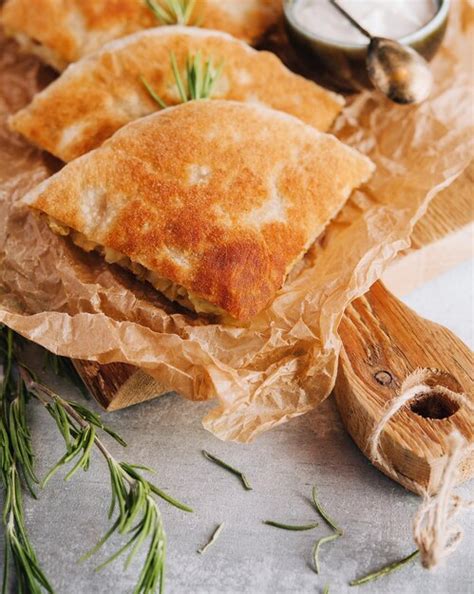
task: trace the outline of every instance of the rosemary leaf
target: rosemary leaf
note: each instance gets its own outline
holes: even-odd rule
[[[202,450],[203,455],[209,460],[224,468],[239,477],[243,485],[246,490],[253,490],[246,476],[242,472],[216,457],[205,450]]]
[[[404,558],[400,560],[394,562],[386,566],[375,572],[373,572],[363,577],[353,580],[348,584],[351,586],[359,586],[367,583],[389,574],[401,568],[407,564],[419,555],[419,550],[416,550]]]
[[[0,391],[0,396],[3,404],[6,395],[10,388],[12,388],[11,383],[12,379],[11,374],[13,362],[13,332],[4,326],[0,326],[0,337],[2,345],[2,352],[5,353],[2,359],[3,377],[2,383]]]
[[[124,439],[119,436],[116,432],[102,422],[100,415],[81,405],[73,401],[68,401],[72,408],[81,415],[82,418],[102,430],[109,435],[118,443],[123,447],[127,447],[127,444]]]
[[[325,521],[339,536],[343,536],[343,531],[336,523],[327,513],[323,508],[320,503],[317,497],[317,493],[316,486],[313,486],[312,493],[312,502],[315,508],[318,513]]]
[[[319,555],[320,547],[324,544],[335,540],[341,536],[341,534],[336,532],[334,534],[321,538],[314,544],[312,552],[313,568],[318,575],[320,571],[319,559]]]
[[[183,80],[174,52],[170,54],[170,62],[173,75],[181,102],[185,103],[192,100],[203,100],[211,98],[213,91],[222,71],[222,63],[219,67],[215,67],[209,58],[203,66],[201,53],[197,52],[196,54],[187,58],[185,68],[185,80]],[[140,76],[140,80],[154,101],[163,109],[169,107],[166,103],[158,94],[144,76]]]
[[[208,549],[211,546],[215,543],[221,532],[224,526],[224,523],[221,523],[221,524],[217,526],[210,539],[206,544],[197,551],[200,554],[204,554]]]
[[[17,396],[9,402],[8,423],[8,428],[11,446],[13,451],[14,457],[21,462],[20,467],[20,471],[26,485],[32,497],[37,498],[32,485],[40,483],[33,470],[34,458],[30,434],[26,419],[25,402],[25,392],[22,384],[17,385]]]
[[[322,594],[329,594],[329,588],[330,588],[329,584],[326,584],[324,587]]]
[[[145,0],[145,4],[153,13],[162,25],[172,25],[176,24],[181,25],[189,25],[196,2],[196,0]]]
[[[173,73],[178,90],[180,97],[182,103],[186,103],[188,100],[188,94],[185,89],[184,85],[177,63],[176,57],[174,53],[171,53],[170,57],[171,65]],[[191,90],[193,82],[188,79],[188,85]],[[189,72],[189,65],[187,68],[187,72]]]
[[[263,525],[264,524],[278,528],[291,531],[303,531],[310,530],[315,528],[320,524],[316,523],[312,523],[304,525],[295,525],[285,524],[270,520],[263,521]]]
[[[87,472],[90,464],[90,457],[93,445],[95,440],[96,430],[94,426],[90,425],[80,434],[80,449],[78,453],[82,452],[76,463],[66,475],[64,480],[68,481],[80,468]]]
[[[203,66],[202,61],[201,53],[197,51],[197,54],[188,58],[186,66],[186,73],[188,85],[188,100],[201,100],[210,98],[214,90],[216,84],[222,72],[222,63],[217,69],[209,58]]]
[[[185,0],[184,5],[183,20],[185,24],[189,23],[196,3],[196,0],[189,0],[186,2]]]
[[[143,84],[150,95],[154,100],[162,109],[166,109],[168,106],[164,101],[156,92],[150,84],[145,78],[142,74],[139,78]]]
[[[144,0],[147,6],[153,13],[158,20],[164,25],[173,24],[172,17],[161,5],[156,3],[152,0]]]
[[[169,495],[160,489],[150,482],[146,481],[151,491],[152,492],[166,501],[175,507],[184,511],[189,512],[193,512],[193,509]],[[127,471],[129,475],[138,480],[143,480],[136,471],[138,469],[143,469],[148,471],[152,470],[148,468],[140,465],[127,464],[125,463],[120,463],[123,468]]]

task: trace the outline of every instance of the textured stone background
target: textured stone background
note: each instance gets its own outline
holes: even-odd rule
[[[195,514],[186,514],[160,502],[168,537],[167,594],[318,593],[328,582],[331,594],[356,593],[357,589],[348,587],[349,580],[408,554],[414,547],[410,532],[411,520],[419,500],[375,470],[360,453],[342,427],[332,398],[312,413],[267,433],[250,446],[222,443],[201,428],[200,420],[208,405],[191,403],[171,395],[109,416],[107,420],[130,444],[125,451],[110,443],[117,458],[149,465],[156,469],[155,483],[195,508]],[[90,472],[76,475],[69,483],[63,483],[61,473],[53,479],[36,503],[26,497],[27,525],[47,573],[59,594],[132,593],[139,565],[135,564],[124,574],[120,559],[97,575],[93,567],[115,549],[113,542],[96,558],[80,566],[76,560],[99,539],[108,527],[106,516],[109,498],[106,463],[96,454]],[[430,574],[415,563],[386,578],[360,588],[365,593],[468,594],[473,592],[474,532],[467,513],[462,518],[466,537],[445,566]],[[447,325],[472,345],[472,264],[466,263],[405,299],[420,313]],[[344,537],[325,546],[321,555],[322,573],[317,577],[309,567],[311,548],[315,538],[330,532],[324,524],[309,532],[287,532],[263,525],[261,520],[272,519],[287,522],[310,522],[316,517],[308,499],[313,483],[318,486],[322,503],[346,531]],[[40,477],[51,467],[62,452],[62,443],[45,410],[33,405],[32,419]],[[246,471],[255,490],[245,492],[236,478],[204,459],[200,452],[203,447]],[[226,525],[217,543],[202,557],[195,550],[205,543],[217,524],[224,521]],[[65,395],[80,398],[65,381],[45,377]],[[469,486],[461,490],[467,495]]]

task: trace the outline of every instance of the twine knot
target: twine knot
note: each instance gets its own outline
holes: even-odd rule
[[[463,536],[463,532],[460,526],[451,523],[462,509],[473,506],[473,502],[466,502],[454,493],[459,465],[471,448],[456,429],[447,438],[447,455],[435,495],[430,495],[425,489],[422,493],[423,500],[413,520],[413,535],[420,552],[421,565],[426,568],[431,569],[435,567],[456,549]],[[385,456],[380,447],[380,437],[385,427],[392,417],[409,401],[417,400],[433,392],[444,395],[456,402],[474,410],[472,405],[466,394],[456,393],[442,385],[430,386],[426,383],[432,372],[426,369],[417,369],[405,379],[401,387],[399,395],[389,402],[383,415],[376,425],[368,440],[369,454],[372,461],[379,464],[387,474],[410,486],[415,491],[420,492],[420,485],[411,479],[399,473]]]

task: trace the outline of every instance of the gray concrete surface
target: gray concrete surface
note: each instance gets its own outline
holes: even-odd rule
[[[358,589],[349,587],[347,581],[410,553],[414,547],[410,532],[411,520],[419,500],[373,468],[355,446],[342,427],[332,398],[313,412],[267,433],[250,445],[223,444],[203,429],[199,421],[209,405],[191,403],[172,395],[129,409],[105,416],[129,443],[127,450],[111,445],[120,459],[147,464],[157,469],[156,484],[193,506],[195,514],[185,514],[164,503],[160,504],[168,537],[167,594],[279,594],[320,592],[329,583],[331,594],[357,593]],[[132,592],[139,567],[138,562],[124,573],[120,559],[100,573],[94,573],[94,566],[116,548],[117,540],[95,559],[79,566],[76,559],[94,544],[109,526],[106,518],[109,496],[106,465],[97,454],[88,473],[82,473],[66,484],[58,474],[35,502],[26,497],[26,520],[43,566],[59,594],[117,594]],[[465,529],[465,539],[445,566],[430,574],[415,563],[390,576],[359,588],[365,594],[473,594],[474,531],[468,513],[461,518]],[[449,325],[469,341],[472,336],[472,265],[459,267],[443,282],[436,281],[436,300],[427,286],[407,299],[418,311]],[[320,577],[309,567],[312,544],[316,538],[330,532],[323,523],[312,532],[286,532],[261,524],[266,519],[294,522],[312,522],[316,516],[308,500],[313,483],[318,486],[322,503],[346,531],[344,537],[322,549]],[[38,472],[42,477],[63,451],[61,441],[45,410],[33,405],[31,418],[38,457]],[[199,451],[204,448],[245,470],[255,490],[244,491],[237,478],[204,459]],[[219,522],[226,522],[218,542],[203,556],[196,553]],[[79,397],[65,381],[47,377],[64,395]],[[469,486],[461,490],[468,495]]]

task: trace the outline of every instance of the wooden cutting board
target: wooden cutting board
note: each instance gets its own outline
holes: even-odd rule
[[[463,174],[449,187],[434,198],[424,216],[415,227],[410,249],[400,253],[398,258],[385,273],[382,279],[387,288],[397,296],[402,296],[459,263],[472,257],[472,250],[474,234],[474,205],[473,201],[474,161]],[[100,365],[94,362],[76,361],[75,367],[93,396],[108,411],[120,409],[151,398],[165,392],[164,388],[148,375],[130,365],[120,364]]]
[[[396,260],[383,275],[382,279],[386,287],[397,296],[402,297],[460,263],[473,258],[474,234],[474,160],[462,175],[450,186],[433,199],[426,213],[416,225],[412,237],[412,244],[409,249],[401,252]]]

